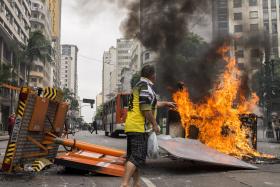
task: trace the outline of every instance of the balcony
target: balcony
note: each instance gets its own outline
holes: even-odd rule
[[[32,17],[31,19],[30,17],[30,22],[35,22],[40,23],[45,26],[46,24],[44,20],[40,18],[36,18]]]
[[[43,72],[31,71],[30,74],[30,76],[35,77],[44,78],[44,76]]]

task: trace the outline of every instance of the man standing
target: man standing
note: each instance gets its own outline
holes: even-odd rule
[[[148,134],[146,133],[149,129],[151,124],[152,129],[157,133],[159,133],[160,129],[156,121],[156,113],[157,107],[164,107],[175,108],[175,104],[172,102],[157,102],[157,96],[153,88],[156,78],[155,69],[153,65],[147,65],[142,68],[140,81],[134,86],[130,99],[128,111],[125,126],[125,131],[127,135],[127,161],[125,167],[125,173],[122,182],[121,186],[124,187],[129,186],[129,181],[133,176],[133,186],[140,186],[140,181],[139,170],[145,163],[146,158],[147,154],[147,146]]]

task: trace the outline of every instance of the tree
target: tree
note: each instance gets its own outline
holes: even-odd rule
[[[69,101],[70,103],[70,110],[74,111],[78,111],[79,109],[79,103],[77,99],[75,98],[75,94],[72,92],[67,88],[63,88],[64,98],[64,99]]]
[[[2,68],[0,72],[0,79],[2,83],[10,83],[11,75],[11,66],[9,65],[4,64],[3,63]]]
[[[44,63],[53,61],[52,60],[51,56],[52,52],[51,43],[49,40],[48,41],[42,32],[40,31],[33,31],[35,32],[31,32],[30,37],[28,41],[28,44],[24,52],[25,53],[27,72],[27,84],[29,84],[30,72],[34,65],[34,61],[38,59],[42,61]]]
[[[101,119],[102,118],[103,106],[104,105],[100,105],[97,109],[95,117],[95,120]]]
[[[140,80],[140,76],[141,78],[140,72],[136,72],[138,73],[133,74],[131,80],[130,79],[131,88],[133,88]]]

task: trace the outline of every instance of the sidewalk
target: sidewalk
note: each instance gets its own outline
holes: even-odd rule
[[[7,141],[9,138],[9,136],[7,132],[5,131],[6,132],[0,131],[0,141]]]

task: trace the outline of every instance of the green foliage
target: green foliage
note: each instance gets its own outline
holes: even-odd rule
[[[131,87],[132,89],[140,80],[140,76],[141,78],[140,72],[136,72],[138,73],[135,73],[132,77],[130,81]]]
[[[3,64],[2,66],[2,70],[0,70],[0,82],[5,83],[10,83],[10,80],[12,76],[11,75],[11,71],[12,67],[9,65]]]
[[[202,51],[206,49],[208,45],[207,44],[200,36],[193,33],[190,33],[186,35],[181,43],[177,48],[177,52],[176,61],[177,59],[179,63],[190,62],[200,56]]]
[[[95,117],[95,120],[100,119],[102,118],[103,106],[104,105],[100,105],[97,109]]]
[[[79,103],[75,96],[76,95],[67,88],[63,88],[64,98],[64,100],[68,100],[70,103],[70,110],[77,111],[79,110]]]
[[[51,42],[48,40],[46,38],[42,32],[40,31],[35,31],[30,33],[30,38],[29,36],[28,44],[24,52],[24,55],[27,68],[27,78],[29,82],[29,78],[30,72],[33,66],[34,60],[39,59],[44,63],[49,62],[49,64],[52,60],[51,55],[52,55],[52,51]]]

